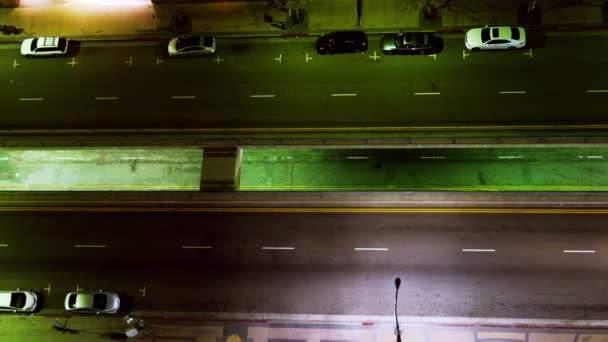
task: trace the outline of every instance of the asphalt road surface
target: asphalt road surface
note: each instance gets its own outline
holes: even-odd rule
[[[1,212],[0,289],[31,288],[42,293],[44,310],[61,309],[64,294],[77,288],[115,290],[122,296],[124,310],[253,312],[328,314],[391,314],[394,291],[393,279],[398,276],[403,279],[399,312],[403,315],[592,319],[608,319],[606,272],[608,257],[606,227],[608,222],[607,214],[523,214],[516,211],[512,214],[436,213],[280,213],[258,212],[245,213],[77,212],[53,213],[43,212]]]
[[[366,53],[323,56],[316,54],[313,38],[258,38],[218,39],[217,54],[208,57],[184,58],[168,58],[165,42],[117,43],[75,43],[69,58],[45,59],[20,57],[17,44],[0,50],[0,101],[3,105],[0,127],[4,129],[181,128],[244,128],[387,127],[459,125],[593,124],[606,123],[605,104],[608,99],[608,69],[605,58],[608,37],[599,35],[553,36],[548,37],[530,36],[528,49],[503,52],[465,52],[461,34],[444,38],[444,50],[435,56],[383,56],[379,49],[379,36],[370,36],[370,50]]]

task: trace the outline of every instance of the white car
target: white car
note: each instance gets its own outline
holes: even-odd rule
[[[120,300],[118,295],[113,292],[105,292],[101,291],[97,292],[93,291],[82,291],[78,292],[72,292],[67,294],[65,298],[65,309],[69,312],[80,313],[87,314],[85,313],[100,314],[113,314],[117,312],[120,306]]]
[[[526,33],[523,27],[500,26],[494,27],[489,27],[487,26],[482,28],[474,28],[467,31],[465,38],[465,46],[470,50],[497,50],[516,49],[523,48],[526,43]]]
[[[16,291],[0,291],[0,312],[31,312],[35,311],[37,303],[37,295],[32,291],[24,291],[18,290]]]
[[[29,38],[24,40],[21,45],[21,54],[26,57],[35,56],[50,56],[54,57],[59,56],[66,56],[68,49],[68,39],[63,37],[39,37],[35,38]]]
[[[216,47],[216,41],[214,37],[210,36],[184,36],[171,39],[168,46],[168,52],[170,56],[187,55],[205,55],[214,54]]]

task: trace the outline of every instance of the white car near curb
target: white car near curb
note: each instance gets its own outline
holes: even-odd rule
[[[66,311],[70,312],[86,314],[113,314],[117,312],[120,306],[120,300],[118,295],[114,292],[92,291],[80,291],[78,292],[72,292],[67,294],[65,298],[65,307]]]
[[[183,56],[205,55],[214,54],[216,47],[216,39],[212,36],[184,36],[171,39],[168,45],[168,52],[170,56],[176,56],[185,55]]]
[[[39,56],[49,56],[54,57],[67,55],[68,47],[68,39],[63,37],[38,37],[36,38],[29,38],[24,40],[21,45],[21,54],[26,57]]]
[[[32,312],[36,310],[37,302],[37,295],[32,291],[22,291],[18,289],[17,291],[0,291],[0,312],[11,312],[15,313],[20,312]]]
[[[475,51],[480,50],[500,50],[519,49],[524,47],[526,43],[526,30],[522,27],[503,26],[489,27],[488,26],[481,28],[474,28],[467,31],[465,37],[465,45],[467,49]]]

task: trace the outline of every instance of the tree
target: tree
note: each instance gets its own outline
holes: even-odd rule
[[[301,14],[301,10],[306,1],[307,0],[268,0],[270,5],[288,13],[288,16],[292,18],[296,22],[300,20]]]

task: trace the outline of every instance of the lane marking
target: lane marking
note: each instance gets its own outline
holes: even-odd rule
[[[5,157],[1,157],[0,160],[8,160],[11,158]]]
[[[279,54],[279,57],[275,58],[275,62],[276,61],[280,63],[282,63],[282,54]]]
[[[13,67],[15,70],[16,66],[17,66],[21,65],[17,62],[16,58],[14,61]]]
[[[269,247],[263,246],[265,247],[261,247],[262,250],[295,250],[295,247]]]
[[[523,159],[523,156],[498,156],[498,159]]]
[[[106,245],[93,245],[79,244],[75,244],[74,247],[77,248],[106,248]]]
[[[145,297],[146,293],[146,286],[142,287],[144,288],[137,290],[140,292],[142,292],[142,297]]]
[[[596,252],[595,250],[563,250],[563,253],[581,253],[592,254]]]
[[[258,94],[256,95],[250,95],[251,98],[273,98],[277,96],[273,94]]]
[[[446,159],[446,157],[444,156],[421,156],[421,159]]]
[[[156,66],[157,66],[161,63],[165,62],[157,57],[156,60]]]
[[[601,156],[586,156],[587,159],[602,159],[605,157]]]
[[[381,248],[363,247],[358,247],[353,249],[356,251],[387,251],[390,249],[386,248]]]
[[[346,157],[346,159],[370,159],[370,157],[362,156],[348,156],[350,157]]]
[[[181,246],[182,249],[212,249],[212,246]]]
[[[334,94],[331,94],[331,96],[336,97],[353,96],[357,96],[357,94],[353,93],[338,93]]]
[[[41,101],[44,99],[42,98],[20,98],[21,101]]]
[[[374,62],[378,61],[376,60],[382,57],[378,55],[377,54],[375,50],[374,51],[374,52],[373,56],[368,56],[368,58],[372,58],[374,61]]]
[[[532,48],[529,48],[529,52],[527,53],[522,53],[525,55],[529,55],[531,59],[532,57],[533,59],[533,52]]]
[[[498,93],[503,94],[525,94],[528,92],[524,91],[501,91]]]
[[[413,94],[415,95],[440,95],[440,92],[417,92],[415,93]]]
[[[124,63],[129,65],[130,68],[132,66],[133,58],[134,57],[130,57],[129,60],[124,62]]]
[[[192,99],[196,98],[196,96],[172,96],[173,99]]]
[[[8,247],[8,244],[0,244],[0,247]]]
[[[468,54],[467,55],[466,50],[464,50],[463,48],[462,53],[463,60],[465,60],[467,56],[470,56],[470,54]]]
[[[119,99],[119,97],[94,97],[95,100],[115,100]]]
[[[221,56],[222,55],[218,54],[216,59],[213,61],[216,62],[218,64],[224,61],[221,57]]]
[[[462,252],[475,252],[490,253],[494,253],[495,251],[495,249],[462,249]]]
[[[306,53],[306,57],[305,61],[307,64],[309,60],[312,60],[312,58],[311,56],[310,58],[308,53]]]
[[[432,57],[435,61],[437,57],[437,54],[435,53],[427,56]]]
[[[75,56],[74,58],[73,56],[72,61],[66,63],[69,64],[70,64],[72,68],[77,64],[79,63],[75,60]]]
[[[585,91],[588,93],[608,93],[608,89],[592,89],[590,90]]]

